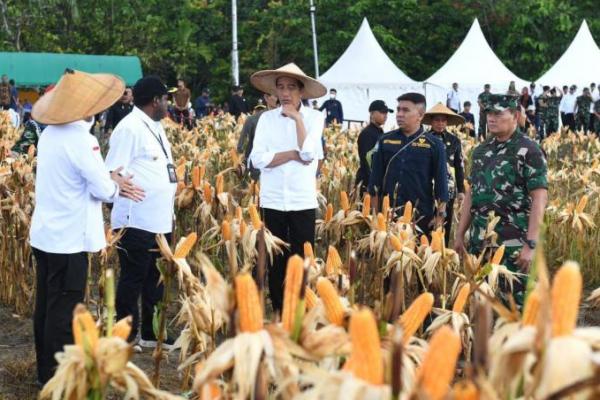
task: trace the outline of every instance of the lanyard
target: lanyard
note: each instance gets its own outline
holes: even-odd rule
[[[387,164],[382,182],[382,192],[384,192],[388,173],[392,161],[407,148],[411,144],[424,134],[425,132],[421,127],[421,132],[415,137],[407,143],[394,154],[390,159]]]
[[[143,122],[151,133],[153,137],[157,140],[160,145],[163,152],[168,162],[170,161],[168,154],[166,150],[163,142],[160,136],[155,134],[145,120]]]

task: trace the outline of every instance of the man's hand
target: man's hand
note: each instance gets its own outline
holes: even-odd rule
[[[282,107],[282,115],[283,115],[292,119],[295,121],[300,118],[301,118],[301,114],[300,113],[293,105],[289,104],[284,104]]]
[[[301,158],[300,155],[299,151],[294,151],[294,153],[293,160],[301,163],[304,165],[309,165],[311,164],[313,160],[306,161]]]
[[[144,190],[136,185],[132,181],[133,175],[123,176],[119,174],[123,169],[123,167],[120,167],[110,173],[112,179],[118,184],[119,188],[119,196],[130,199],[137,202],[142,201],[144,198],[145,194]]]
[[[453,248],[457,253],[462,255],[466,254],[466,250],[464,242],[464,237],[460,236],[456,236],[454,239],[454,243]]]
[[[516,262],[519,267],[523,273],[527,273],[529,270],[533,258],[534,252],[528,245],[524,245],[518,257],[517,262]]]

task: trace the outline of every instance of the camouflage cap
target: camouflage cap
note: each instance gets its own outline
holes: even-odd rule
[[[486,112],[501,112],[508,109],[518,109],[518,97],[513,95],[503,94],[491,94],[487,102],[485,109]]]

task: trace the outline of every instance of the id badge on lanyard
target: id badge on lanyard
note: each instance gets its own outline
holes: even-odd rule
[[[171,183],[177,183],[177,178],[176,169],[175,167],[169,160],[168,154],[165,148],[162,140],[160,137],[160,135],[156,135],[152,130],[149,125],[145,122],[144,123],[148,129],[154,137],[159,143],[168,163],[167,164],[167,170],[170,184]]]

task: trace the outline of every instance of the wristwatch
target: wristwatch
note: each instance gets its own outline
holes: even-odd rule
[[[534,249],[536,248],[537,242],[536,240],[526,239],[525,242],[529,248],[533,250]]]

